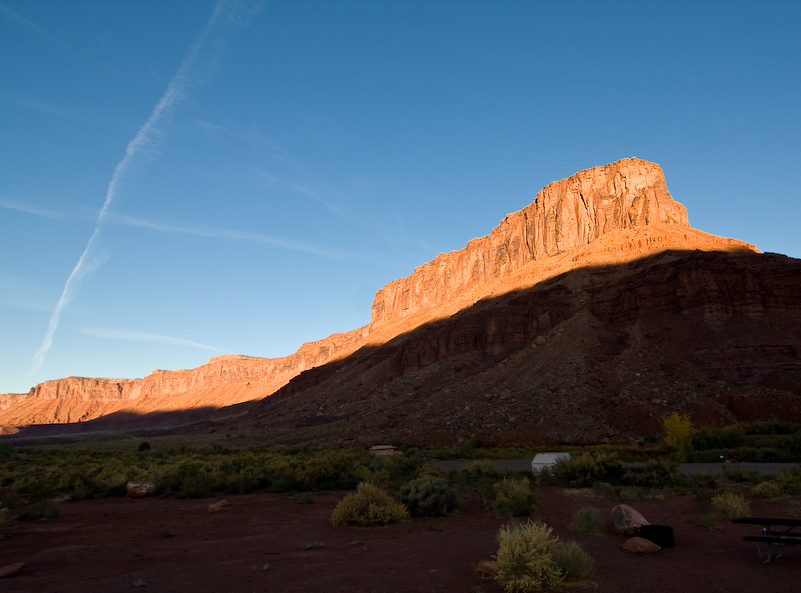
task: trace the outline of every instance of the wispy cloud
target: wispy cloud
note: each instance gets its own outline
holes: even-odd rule
[[[4,208],[48,219],[61,221],[82,220],[90,220],[94,218],[86,215],[80,215],[68,214],[61,211],[52,210],[47,208],[43,208],[32,205],[4,199],[0,199],[0,208]]]
[[[244,241],[253,243],[270,245],[279,248],[302,252],[331,259],[343,259],[344,255],[332,249],[295,241],[280,239],[267,235],[232,229],[217,228],[193,223],[164,223],[115,213],[108,216],[107,222],[139,227],[167,233],[188,235],[237,241]]]
[[[170,344],[195,348],[219,352],[226,352],[225,350],[212,346],[184,339],[158,334],[137,331],[103,328],[75,328],[80,332],[87,335],[103,339],[157,343]]]
[[[0,92],[0,102],[11,105],[66,119],[73,120],[84,120],[88,118],[56,107],[42,101],[22,98],[10,96]]]
[[[50,348],[62,313],[67,304],[77,296],[81,282],[102,264],[103,258],[94,254],[100,230],[109,212],[109,208],[117,195],[120,184],[128,171],[137,161],[152,156],[152,150],[161,133],[162,124],[191,91],[207,81],[217,66],[222,50],[218,44],[213,52],[198,64],[199,58],[218,24],[225,30],[242,23],[247,16],[254,13],[255,7],[237,0],[218,0],[206,26],[201,32],[168,85],[167,89],[152,111],[148,119],[127,146],[124,157],[116,166],[94,229],[85,249],[68,278],[61,295],[51,316],[47,331],[41,346],[34,356],[29,374],[33,374],[39,371]]]
[[[27,19],[6,7],[6,6],[0,3],[0,13],[13,22],[22,28],[32,33],[39,38],[55,45],[62,46],[60,42],[41,28],[28,19]]]

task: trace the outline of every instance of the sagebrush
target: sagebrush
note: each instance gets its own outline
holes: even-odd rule
[[[710,500],[712,506],[719,514],[728,519],[734,519],[749,515],[750,511],[750,507],[748,501],[738,492],[726,490],[713,495]]]
[[[583,535],[597,535],[604,531],[604,522],[598,510],[592,507],[583,507],[574,514],[572,522],[568,525],[568,529],[571,533]]]
[[[409,518],[409,512],[405,506],[391,497],[382,489],[367,482],[363,482],[357,485],[357,491],[345,496],[336,506],[330,517],[330,522],[337,527],[380,527],[402,522]]]
[[[545,523],[529,521],[525,524],[511,524],[502,526],[498,533],[499,549],[494,557],[498,564],[498,570],[495,577],[507,592],[525,592],[559,588],[564,583],[564,575],[554,559],[554,554],[560,543],[558,538],[552,534],[552,528]]]
[[[519,479],[505,478],[493,485],[487,504],[488,508],[498,517],[526,516],[531,514],[537,507],[537,500],[536,493],[528,477]]]
[[[571,541],[561,542],[555,549],[553,553],[553,558],[561,573],[566,582],[578,582],[589,581],[594,577],[595,571],[595,566],[593,558],[587,553],[579,543]]]
[[[408,509],[412,516],[445,516],[456,508],[457,500],[457,490],[451,486],[445,478],[427,475],[408,482],[402,486],[399,492],[399,499]]]

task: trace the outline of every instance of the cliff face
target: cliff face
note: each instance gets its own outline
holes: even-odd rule
[[[753,247],[737,241],[707,235],[689,228],[685,207],[671,199],[660,166],[640,159],[625,159],[609,165],[586,170],[541,189],[533,203],[505,218],[489,235],[470,241],[464,249],[441,255],[416,269],[412,275],[392,282],[377,292],[372,308],[372,322],[365,327],[302,345],[294,354],[283,358],[269,359],[230,355],[213,358],[206,364],[191,370],[155,371],[143,379],[95,379],[74,377],[44,382],[25,394],[0,395],[0,426],[85,421],[122,410],[136,414],[204,407],[215,408],[268,397],[301,373],[351,355],[364,346],[374,348],[435,319],[442,319],[472,305],[481,299],[532,286],[575,268],[619,263],[668,249],[733,250],[753,251]],[[547,314],[539,320],[541,332],[558,322]],[[429,354],[410,354],[407,360],[428,360]]]
[[[409,276],[389,283],[376,294],[372,309],[372,324],[378,324],[405,316],[446,302],[475,286],[512,275],[531,262],[563,253],[591,243],[610,231],[656,225],[670,225],[689,226],[685,207],[674,201],[667,189],[660,165],[632,158],[601,167],[584,170],[566,179],[552,183],[539,192],[534,202],[520,211],[508,215],[489,235],[469,242],[465,248],[446,254],[441,254],[430,262],[419,267]]]
[[[366,334],[366,330],[362,328],[343,334],[335,334],[323,340],[303,344],[297,352],[285,358],[270,359],[233,355],[226,355],[213,358],[206,364],[194,369],[169,371],[156,370],[142,379],[101,379],[77,377],[46,381],[34,387],[26,394],[5,394],[0,399],[0,426],[76,422],[89,420],[120,411],[127,411],[142,414],[157,411],[179,410],[202,406],[221,407],[268,396],[299,373],[352,352]]]

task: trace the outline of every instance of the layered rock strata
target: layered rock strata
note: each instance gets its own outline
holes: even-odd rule
[[[509,215],[487,236],[470,241],[465,248],[439,256],[414,270],[413,274],[390,283],[376,293],[372,309],[372,323],[378,324],[442,304],[475,286],[512,275],[531,262],[563,253],[588,244],[612,230],[639,228],[648,225],[676,225],[689,227],[685,207],[674,200],[667,189],[663,173],[659,165],[631,157],[606,166],[584,170],[566,179],[552,183],[541,190],[532,204],[517,212]]]
[[[464,249],[442,255],[416,269],[410,276],[394,281],[377,292],[372,308],[372,322],[365,327],[304,345],[291,356],[274,359],[229,355],[213,358],[207,364],[191,370],[156,371],[142,379],[95,379],[75,377],[40,383],[27,394],[0,395],[0,426],[84,421],[119,411],[142,413],[187,409],[204,406],[215,408],[267,397],[300,373],[350,355],[365,346],[376,347],[427,322],[453,314],[483,298],[526,287],[581,266],[616,263],[668,249],[753,250],[752,245],[704,234],[689,227],[685,208],[669,195],[661,168],[656,164],[633,158],[586,170],[551,184],[539,192],[534,202],[517,213],[509,214],[488,236],[470,241]]]

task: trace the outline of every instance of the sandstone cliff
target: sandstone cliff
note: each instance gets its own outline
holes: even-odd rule
[[[672,225],[689,226],[685,207],[674,201],[667,189],[662,169],[656,164],[633,158],[582,171],[566,179],[552,183],[539,192],[534,202],[520,211],[508,215],[488,236],[470,241],[465,248],[440,256],[416,269],[411,276],[394,281],[377,292],[372,309],[372,323],[378,324],[444,303],[475,286],[512,275],[531,262],[572,250],[592,242],[610,231],[656,225]]]
[[[191,370],[157,371],[142,379],[95,379],[72,377],[38,384],[27,394],[0,395],[0,426],[86,421],[121,410],[138,414],[203,407],[216,408],[267,397],[303,372],[350,355],[363,347],[375,348],[430,321],[447,317],[485,298],[528,287],[575,268],[626,261],[668,249],[754,250],[742,242],[712,236],[689,228],[685,207],[671,199],[660,166],[634,158],[586,170],[551,184],[539,192],[534,202],[515,214],[509,214],[488,236],[470,241],[464,249],[439,256],[415,270],[410,276],[394,281],[377,292],[372,308],[372,322],[366,327],[305,344],[291,356],[274,359],[229,355],[213,358],[207,364]]]

